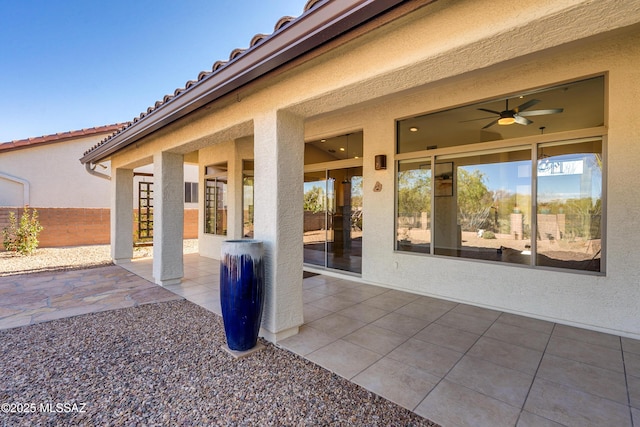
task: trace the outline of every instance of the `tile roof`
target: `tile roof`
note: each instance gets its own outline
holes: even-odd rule
[[[290,16],[286,16],[279,19],[274,27],[274,31],[271,35],[257,34],[251,39],[249,48],[245,49],[237,48],[231,51],[230,55],[228,60],[219,60],[214,63],[210,71],[201,71],[198,75],[197,80],[191,80],[187,81],[184,88],[177,88],[174,93],[165,95],[162,100],[156,101],[154,105],[149,107],[137,117],[91,148],[84,152],[84,157],[96,149],[107,143],[112,139],[147,116],[159,109],[173,100],[187,92],[209,76],[215,74],[239,58],[246,52],[257,46],[264,40],[284,28],[297,18]],[[303,9],[303,13],[307,12],[319,3],[326,0],[308,0]]]
[[[0,143],[0,152],[21,149],[29,148],[46,144],[61,142],[70,139],[112,132],[125,128],[129,123],[117,123],[119,124],[114,124],[76,130],[41,136]]]

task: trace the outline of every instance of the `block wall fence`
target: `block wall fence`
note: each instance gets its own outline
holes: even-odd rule
[[[86,245],[109,244],[110,240],[110,209],[106,208],[44,208],[32,207],[37,210],[40,223],[44,227],[39,237],[39,247],[57,247]],[[184,239],[198,238],[198,209],[186,209],[184,215]],[[16,208],[0,207],[0,231],[9,225],[9,213],[14,211],[19,219],[23,212],[23,208]],[[135,224],[131,233],[135,233]],[[0,250],[4,250],[1,244]]]

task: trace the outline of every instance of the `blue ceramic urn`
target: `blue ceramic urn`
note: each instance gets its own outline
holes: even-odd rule
[[[239,351],[247,351],[256,345],[261,322],[264,300],[264,268],[263,259],[264,251],[262,242],[255,240],[227,240],[222,243],[220,267],[220,296],[222,313],[228,347],[232,350]]]

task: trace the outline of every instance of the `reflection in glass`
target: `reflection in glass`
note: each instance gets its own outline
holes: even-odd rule
[[[602,141],[598,139],[570,144],[550,144],[540,146],[538,150],[537,175],[537,248],[536,261],[539,265],[601,272],[602,204]]]
[[[245,160],[243,163],[243,237],[248,238],[253,238],[254,234],[254,162]]]
[[[430,221],[431,217],[431,170],[430,159],[418,159],[407,161],[401,161],[398,166],[397,187],[397,250],[426,253],[430,253],[431,233]]]
[[[226,177],[219,177],[215,178],[206,179],[205,208],[205,233],[223,235],[227,235],[227,181]]]
[[[310,264],[357,273],[361,273],[362,247],[362,167],[351,168],[305,173],[304,180],[304,262]]]
[[[327,267],[361,274],[362,244],[362,166],[353,168],[328,170],[328,203],[331,208],[329,212],[329,237],[327,247]]]
[[[318,265],[324,267],[326,263],[325,257],[326,253],[327,233],[327,188],[326,171],[304,173],[304,232],[303,236],[304,252],[304,262],[310,264]]]
[[[454,197],[437,197],[435,201],[435,228],[437,232],[435,238],[435,253],[439,254],[530,265],[531,233],[530,211],[531,197],[531,150],[519,150],[519,151],[483,153],[453,160],[455,167],[455,184],[456,191]]]

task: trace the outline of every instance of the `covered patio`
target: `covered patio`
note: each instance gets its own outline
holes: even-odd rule
[[[316,275],[303,280],[304,322],[299,334],[278,342],[278,346],[291,351],[345,378],[418,414],[443,425],[467,426],[476,425],[508,426],[603,425],[631,426],[640,424],[640,342],[636,340],[390,289],[372,285],[355,278],[351,280],[327,275]],[[184,256],[185,278],[182,283],[165,287],[171,291],[220,315],[218,261],[194,254]],[[152,261],[148,258],[122,266],[151,281]]]
[[[543,425],[601,425],[634,426],[640,419],[640,341],[631,339],[375,286],[356,279],[352,280],[326,275],[316,275],[303,280],[304,322],[299,334],[281,341],[277,345],[428,419],[444,425],[538,426]],[[126,264],[98,269],[48,273],[48,280],[38,277],[39,291],[52,294],[42,308],[33,306],[43,295],[20,298],[25,286],[32,286],[35,279],[27,275],[4,277],[0,282],[3,301],[11,302],[11,313],[6,306],[0,313],[0,330],[73,316],[184,298],[220,316],[218,261],[195,254],[185,254],[185,278],[181,283],[162,287],[151,284],[152,258],[140,259]]]

